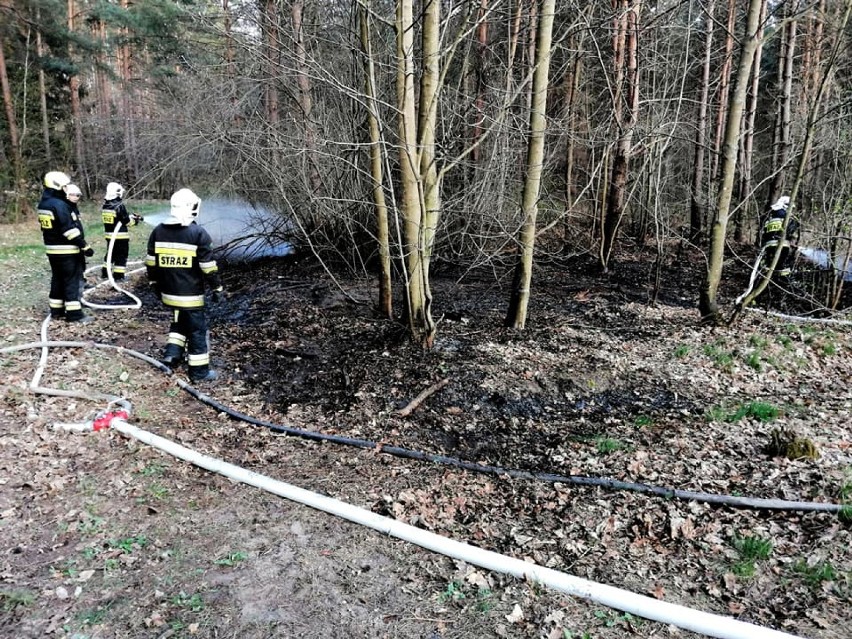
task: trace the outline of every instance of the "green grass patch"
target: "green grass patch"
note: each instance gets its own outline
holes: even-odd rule
[[[653,420],[650,416],[644,415],[638,415],[634,420],[634,426],[638,428],[649,426],[653,425]]]
[[[608,437],[600,437],[595,440],[596,449],[599,454],[609,454],[627,448],[620,440]]]
[[[750,536],[742,537],[734,536],[733,544],[739,555],[739,559],[732,567],[732,572],[738,576],[748,578],[753,576],[756,571],[755,561],[768,559],[771,555],[773,548],[773,544],[771,540],[756,536]]]
[[[19,607],[25,607],[30,606],[36,601],[36,594],[27,590],[0,590],[0,601],[2,601],[2,608],[4,612],[10,612]]]
[[[817,588],[824,582],[837,580],[838,572],[830,562],[824,561],[817,562],[816,564],[810,565],[806,560],[802,559],[795,564],[793,568],[794,572],[800,575],[807,584],[813,588]]]
[[[438,597],[441,602],[464,600],[466,596],[463,589],[463,584],[457,581],[451,581],[447,586],[443,592]]]
[[[106,605],[95,609],[81,612],[78,617],[79,622],[84,626],[94,626],[102,623],[105,619],[110,609],[111,605]]]
[[[733,414],[729,415],[725,421],[733,423],[745,418],[752,418],[762,422],[768,422],[777,418],[780,413],[779,409],[769,403],[759,402],[748,402],[737,409]]]
[[[215,565],[231,567],[242,561],[246,560],[248,558],[248,554],[242,551],[236,551],[229,554],[214,561]]]
[[[726,371],[731,370],[734,360],[734,356],[732,352],[723,349],[717,344],[703,346],[704,354],[712,360],[714,364]]]
[[[203,598],[199,593],[189,595],[182,591],[172,598],[171,602],[176,606],[195,612],[199,612],[203,610],[205,606]]]
[[[756,371],[760,372],[763,367],[761,355],[761,351],[753,351],[746,356],[746,363],[748,366]]]
[[[734,423],[746,418],[756,419],[761,422],[768,422],[772,421],[778,417],[781,411],[776,407],[771,404],[763,402],[749,402],[738,406],[733,412],[723,406],[715,406],[708,409],[706,413],[706,417],[708,421],[719,422]]]
[[[487,613],[493,608],[495,604],[492,591],[487,588],[481,588],[477,591],[475,609],[481,613]]]
[[[141,536],[131,536],[126,538],[108,541],[111,548],[119,549],[128,554],[132,553],[136,549],[144,548],[149,543],[145,536],[139,535]]]

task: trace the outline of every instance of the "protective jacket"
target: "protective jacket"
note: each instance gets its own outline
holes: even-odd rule
[[[48,258],[51,268],[51,279],[48,301],[51,315],[55,317],[63,316],[70,321],[82,320],[84,316],[80,299],[80,288],[84,267],[84,252],[92,253],[85,240],[82,222],[75,207],[67,201],[63,191],[46,188],[38,205],[38,216]]]
[[[102,217],[106,239],[110,240],[117,224],[121,222],[121,228],[116,237],[117,240],[125,239],[130,240],[129,227],[133,226],[137,223],[129,214],[122,200],[120,198],[112,200],[105,200],[102,206]]]
[[[38,205],[38,215],[47,255],[77,255],[87,247],[83,231],[82,222],[66,200],[62,192],[49,188],[45,188],[41,199]]]
[[[761,239],[761,246],[766,247],[772,247],[777,246],[782,237],[782,232],[783,226],[787,213],[786,209],[772,210],[770,215],[764,224]],[[797,240],[800,228],[799,222],[794,217],[788,224],[785,239],[785,245],[789,245],[790,241]]]
[[[204,306],[205,282],[211,290],[221,290],[221,286],[217,264],[212,255],[212,240],[208,232],[194,222],[187,226],[176,224],[159,224],[152,232],[148,241],[146,263],[149,282],[159,293],[163,303],[167,306],[179,309],[200,308]]]

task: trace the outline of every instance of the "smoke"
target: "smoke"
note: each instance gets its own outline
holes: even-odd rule
[[[833,262],[830,258],[828,250],[804,247],[800,247],[797,252],[805,259],[821,268],[832,268],[842,274],[842,278],[846,281],[852,281],[852,259],[847,261],[846,265],[841,265]]]
[[[245,201],[232,199],[203,200],[197,223],[205,228],[211,235],[215,252],[219,257],[234,261],[250,261],[266,257],[280,257],[292,253],[293,248],[287,239],[288,225],[280,215],[268,209],[253,205]],[[162,210],[145,216],[145,222],[153,226],[163,222],[169,215],[168,207]]]

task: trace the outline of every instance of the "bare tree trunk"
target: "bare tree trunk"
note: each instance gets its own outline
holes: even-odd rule
[[[615,146],[603,228],[600,255],[600,267],[607,273],[615,240],[624,211],[630,158],[633,151],[633,136],[638,119],[639,97],[638,66],[638,28],[642,0],[613,0],[616,11],[616,33],[614,37],[615,69],[614,115],[618,136]]]
[[[476,34],[476,95],[474,103],[474,112],[475,122],[472,128],[471,141],[473,149],[471,153],[471,160],[474,165],[479,165],[481,160],[481,150],[479,141],[483,133],[483,125],[485,114],[485,72],[488,41],[488,22],[487,18],[488,0],[481,0],[480,4]]]
[[[0,31],[0,87],[2,87],[2,91],[11,148],[13,160],[15,164],[15,173],[19,175],[21,158],[20,137],[8,73],[5,55],[5,42]]]
[[[278,0],[261,0],[261,28],[263,37],[264,49],[263,55],[265,74],[264,80],[265,86],[264,104],[267,122],[273,128],[277,126],[280,120],[280,110],[277,78],[279,71],[279,29]]]
[[[509,327],[523,329],[526,323],[531,285],[538,205],[544,157],[544,147],[547,122],[546,113],[553,24],[555,11],[555,0],[542,0],[542,7],[538,22],[536,54],[532,86],[533,99],[531,103],[526,175],[522,200],[523,224],[519,237],[520,251],[514,274],[513,285],[505,323]]]
[[[399,117],[401,206],[403,215],[403,236],[406,271],[407,315],[410,333],[413,340],[425,348],[431,347],[434,338],[435,324],[431,316],[428,285],[422,249],[424,217],[424,207],[421,197],[419,177],[420,160],[418,150],[417,125],[417,111],[415,87],[413,0],[397,0],[396,30],[397,52],[397,93]]]
[[[380,261],[378,309],[386,318],[393,317],[393,308],[388,209],[385,199],[383,179],[383,161],[376,91],[375,68],[373,57],[369,21],[369,0],[367,6],[359,8],[360,35],[364,59],[365,83],[365,93],[368,110],[368,121],[370,148],[370,176],[373,184],[372,193],[376,217],[377,241]]]
[[[721,281],[724,252],[738,153],[738,145],[745,100],[756,51],[759,45],[758,35],[760,31],[759,19],[763,0],[749,0],[746,24],[742,42],[741,52],[734,89],[726,124],[718,195],[714,219],[711,229],[709,251],[706,274],[700,295],[699,309],[703,321],[718,321],[718,289]]]
[[[735,22],[737,9],[735,0],[728,0],[726,34],[723,63],[719,75],[719,89],[718,106],[716,122],[714,152],[712,158],[711,178],[714,182],[719,180],[719,165],[722,152],[721,148],[723,137],[723,133],[726,129],[726,124],[728,109],[731,76],[732,72]]]
[[[134,102],[133,98],[134,86],[132,75],[132,54],[130,45],[124,45],[119,48],[120,62],[120,74],[122,81],[122,115],[124,123],[124,151],[127,162],[125,173],[127,181],[134,181],[139,172],[138,156],[136,152],[135,117]],[[129,9],[129,0],[121,0],[121,5],[126,13]],[[129,29],[125,27],[121,29],[125,37],[129,40]]]
[[[109,65],[108,53],[98,54],[101,63],[96,70],[99,109],[101,117],[106,118],[111,117],[112,105],[112,89],[110,81],[105,70]],[[106,43],[107,37],[106,25],[103,21],[99,21],[93,28],[101,43]]]
[[[15,194],[13,208],[11,217],[14,222],[18,222],[20,218],[23,204],[24,192],[24,173],[21,146],[21,139],[18,127],[5,56],[5,41],[0,31],[0,88],[2,92],[11,149],[14,178],[13,190]]]
[[[523,11],[524,0],[518,0],[515,15],[511,26],[509,46],[508,46],[506,82],[506,94],[511,95],[514,85],[512,71],[514,68],[520,36],[521,28],[521,22]]]
[[[422,223],[420,247],[424,279],[422,288],[425,294],[426,310],[431,329],[422,342],[424,346],[431,348],[434,338],[435,327],[431,317],[432,296],[430,286],[430,267],[435,234],[441,214],[441,189],[436,156],[436,135],[441,75],[441,49],[440,45],[441,5],[440,0],[427,0],[422,9],[422,64],[419,101],[418,146],[420,153],[419,171],[422,191]]]
[[[235,60],[235,46],[233,32],[233,19],[230,6],[230,0],[222,0],[223,22],[223,26],[225,41],[225,57],[226,75],[228,82],[229,97],[233,120],[236,125],[242,124],[242,119],[237,101],[237,85],[236,87],[237,76]]]
[[[822,56],[825,40],[826,0],[820,0],[816,8],[810,15],[807,32],[803,39],[804,48],[802,59],[800,75],[801,79],[801,88],[799,102],[800,107],[798,117],[802,117],[803,113],[814,100],[814,96],[819,87],[819,74],[823,63]],[[820,192],[824,177],[823,173],[825,164],[823,160],[824,152],[818,148],[811,157],[807,183],[802,186],[802,193],[798,201],[805,207],[812,208],[814,201],[814,195]]]
[[[779,58],[780,98],[778,103],[776,137],[774,144],[773,163],[772,169],[773,175],[769,190],[768,204],[774,203],[781,194],[784,188],[785,169],[790,157],[792,146],[792,94],[793,72],[797,33],[797,20],[791,20],[785,24],[782,41],[781,54]],[[798,2],[795,6],[787,8],[791,16],[797,9]]]
[[[38,76],[39,98],[40,109],[42,121],[42,135],[45,151],[45,159],[48,165],[52,165],[52,155],[49,119],[47,107],[47,95],[45,74],[42,65],[39,64]],[[40,30],[36,30],[36,49],[39,59],[43,59],[45,55],[45,48]],[[37,19],[40,19],[40,11],[37,15]]]
[[[706,203],[707,193],[705,185],[705,167],[708,105],[710,85],[710,71],[712,55],[712,45],[714,30],[714,16],[716,0],[710,0],[705,4],[706,20],[704,50],[704,56],[702,68],[701,90],[698,105],[692,179],[690,215],[690,240],[695,243],[700,239],[706,216]]]
[[[77,179],[88,187],[87,170],[85,163],[83,130],[82,125],[82,112],[79,91],[79,77],[75,74],[70,76],[69,83],[72,117],[74,132],[74,149],[76,161],[76,172],[85,179]],[[73,33],[75,29],[75,25],[74,21],[76,10],[75,0],[67,0],[67,25],[69,32]]]
[[[758,208],[754,204],[755,200],[752,194],[752,178],[756,117],[758,106],[760,82],[760,72],[763,46],[764,28],[767,11],[767,0],[763,0],[759,22],[759,31],[757,35],[760,44],[756,50],[746,111],[745,121],[741,146],[742,154],[739,171],[740,177],[738,191],[738,198],[742,206],[737,218],[735,239],[741,243],[744,239],[744,230],[745,222],[752,220],[758,221],[759,215]]]
[[[564,118],[567,132],[565,182],[565,209],[567,214],[572,211],[575,194],[574,172],[577,131],[577,105],[579,88],[583,65],[582,51],[584,44],[585,31],[582,31],[580,37],[570,36],[568,47],[569,52],[578,49],[573,60],[568,66],[564,81],[565,109]]]
[[[310,79],[308,74],[307,55],[304,40],[303,15],[303,0],[293,0],[291,7],[291,15],[296,56],[297,74],[297,83],[299,90],[299,103],[302,113],[307,162],[307,173],[312,194],[318,195],[322,185],[316,154],[316,133],[312,115],[313,107]]]

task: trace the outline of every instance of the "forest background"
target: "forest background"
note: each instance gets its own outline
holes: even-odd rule
[[[806,243],[826,255],[831,276],[815,290],[810,310],[838,307],[844,266],[850,251],[850,104],[852,73],[848,0],[575,1],[486,0],[456,2],[271,0],[231,2],[1,0],[0,67],[5,118],[0,119],[0,175],[3,220],[17,221],[32,215],[41,176],[46,170],[67,170],[90,197],[114,179],[128,186],[131,198],[162,198],[187,185],[208,196],[235,195],[279,213],[265,231],[307,248],[335,269],[379,276],[378,306],[389,316],[393,313],[392,281],[403,282],[400,305],[413,339],[428,349],[436,334],[429,275],[435,264],[492,269],[507,281],[506,325],[525,327],[534,262],[566,256],[592,255],[602,273],[617,269],[619,256],[638,247],[653,256],[651,297],[655,299],[662,267],[687,250],[705,260],[705,277],[695,283],[700,318],[719,320],[718,288],[729,247],[753,243],[766,206],[782,194],[793,195],[793,209],[807,230]]]

